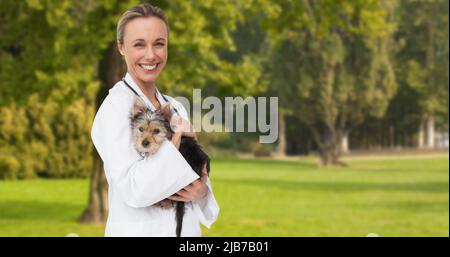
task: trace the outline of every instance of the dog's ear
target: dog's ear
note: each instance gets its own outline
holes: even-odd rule
[[[135,97],[134,103],[131,111],[131,115],[134,119],[135,118],[139,115],[143,113],[147,110],[147,107],[143,101],[139,97]]]
[[[163,104],[160,109],[162,115],[166,121],[170,121],[173,114],[171,103],[167,102]]]

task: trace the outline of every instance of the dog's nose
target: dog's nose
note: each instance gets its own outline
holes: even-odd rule
[[[142,143],[143,147],[147,147],[149,145],[149,141],[148,140],[144,140]]]

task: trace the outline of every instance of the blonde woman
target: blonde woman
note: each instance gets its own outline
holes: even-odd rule
[[[122,15],[117,27],[117,45],[127,64],[127,73],[123,80],[116,83],[107,96],[96,114],[91,133],[92,140],[104,164],[105,173],[109,187],[109,213],[104,236],[175,236],[176,224],[174,209],[164,209],[153,205],[166,198],[185,202],[186,209],[183,221],[181,236],[201,236],[200,223],[209,228],[217,219],[219,207],[213,194],[210,182],[206,172],[200,177],[194,172],[178,151],[181,135],[194,136],[187,130],[177,130],[171,141],[166,140],[156,154],[143,158],[136,151],[132,143],[129,113],[136,95],[140,97],[150,109],[155,110],[167,101],[171,103],[179,115],[178,121],[182,128],[190,127],[188,115],[183,106],[171,97],[162,95],[157,88],[156,81],[159,75],[164,69],[168,58],[169,28],[167,19],[161,9],[147,4],[143,4],[129,9]]]

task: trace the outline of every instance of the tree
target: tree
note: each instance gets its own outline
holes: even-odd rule
[[[395,1],[360,0],[351,2],[343,1],[311,1],[305,0],[300,2],[296,1],[286,1],[279,5],[282,11],[277,11],[273,18],[269,18],[265,25],[273,39],[271,61],[273,65],[270,70],[272,87],[280,88],[280,98],[298,119],[308,126],[318,146],[322,165],[344,164],[339,161],[342,139],[346,137],[354,126],[361,123],[368,115],[383,116],[390,99],[396,91],[396,83],[391,58],[393,47],[393,34],[395,30],[395,24],[392,16],[396,5]]]
[[[434,0],[430,1],[402,1],[398,12],[400,22],[398,37],[404,45],[398,56],[400,70],[399,73],[399,80],[417,93],[418,101],[421,111],[421,119],[418,132],[418,147],[434,148],[434,135],[436,119],[438,117],[440,123],[448,122],[448,99],[449,95],[448,91],[449,85],[449,40],[449,22],[448,17],[449,5],[448,1],[440,0]]]

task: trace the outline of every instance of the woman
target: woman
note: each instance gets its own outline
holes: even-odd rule
[[[178,151],[181,135],[193,136],[188,130],[177,129],[171,141],[166,140],[156,154],[143,159],[135,150],[132,142],[129,115],[132,104],[137,94],[152,110],[158,109],[164,102],[169,101],[181,117],[178,118],[178,127],[190,127],[187,112],[181,104],[172,98],[159,93],[156,86],[156,80],[167,62],[168,24],[166,17],[159,8],[146,4],[131,8],[123,14],[117,26],[117,41],[118,49],[125,58],[127,66],[127,73],[123,80],[115,84],[102,104],[95,117],[91,133],[92,140],[104,164],[105,173],[109,186],[109,214],[106,227],[105,236],[175,236],[176,221],[174,209],[165,209],[152,205],[166,198],[185,202],[186,209],[183,221],[181,236],[201,236],[200,222],[208,228],[218,217],[219,207],[212,192],[210,182],[205,170],[201,178],[191,168]]]

